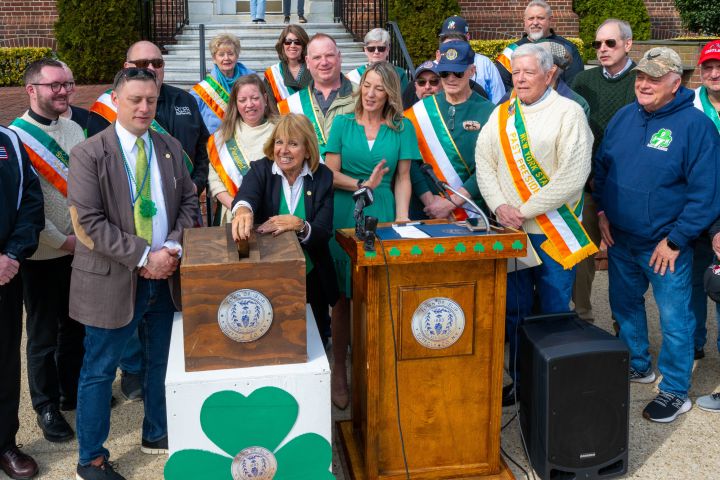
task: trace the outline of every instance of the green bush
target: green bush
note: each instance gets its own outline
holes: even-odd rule
[[[38,48],[30,47],[8,48],[0,48],[0,86],[19,86],[23,85],[22,78],[25,70],[29,64],[36,60],[52,56],[53,51],[49,48]]]
[[[138,24],[137,0],[57,0],[57,7],[59,18],[55,25],[55,34],[60,58],[67,63],[72,70],[76,81],[81,82],[111,82],[115,74],[122,66],[127,49],[131,44],[140,39]]]
[[[475,52],[484,55],[494,61],[502,51],[510,44],[520,40],[518,39],[495,39],[493,40],[471,40],[470,43]],[[581,38],[574,38],[564,37],[569,41],[573,43],[581,53],[583,51],[584,43]]]
[[[573,9],[579,17],[579,34],[585,45],[584,50],[579,50],[584,60],[597,58],[590,44],[594,41],[596,29],[601,23],[610,18],[615,18],[627,21],[632,27],[634,40],[650,40],[651,28],[648,12],[643,0],[574,0]]]
[[[720,4],[718,1],[698,0],[675,0],[675,4],[680,13],[683,23],[689,30],[708,35],[720,35]]]
[[[444,19],[450,16],[460,14],[460,8],[457,0],[390,0],[389,19],[397,22],[413,62],[417,65],[428,59],[434,59],[438,44],[438,34]]]

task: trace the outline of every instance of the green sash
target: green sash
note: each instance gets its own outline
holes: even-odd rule
[[[701,86],[699,92],[699,96],[703,111],[711,120],[714,124],[719,133],[720,131],[720,117],[718,112],[709,100],[707,90],[705,86]]]
[[[280,190],[280,201],[278,214],[291,214],[306,221],[305,202],[304,197],[300,198],[294,212],[290,212],[289,207],[282,188]],[[306,261],[306,276],[314,268],[314,264],[304,248],[303,251]]]
[[[218,96],[226,102],[226,105],[229,101],[229,94],[217,81],[212,75],[206,75],[205,81],[208,83]]]
[[[11,124],[25,131],[35,139],[61,162],[65,167],[69,167],[69,154],[63,150],[57,142],[43,130],[21,118],[17,117]]]
[[[170,135],[154,118],[150,126],[150,129],[158,133],[166,135]],[[192,161],[187,153],[183,149],[183,158],[185,162],[187,168],[190,174],[192,174],[194,167]]]
[[[313,95],[309,87],[299,91],[300,101],[303,113],[308,117],[313,125],[318,141],[320,153],[320,157],[324,158],[327,146],[327,140],[318,120],[315,108],[314,107]]]
[[[246,175],[250,168],[249,161],[245,157],[235,137],[234,136],[226,142],[226,147],[235,165],[240,173],[244,176]]]

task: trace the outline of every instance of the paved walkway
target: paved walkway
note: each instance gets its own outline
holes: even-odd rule
[[[29,102],[27,94],[24,87],[2,87],[0,90],[0,125],[8,125],[15,118],[23,113],[28,108]],[[77,85],[71,100],[72,104],[88,109],[99,96],[103,92],[111,86],[109,85]]]

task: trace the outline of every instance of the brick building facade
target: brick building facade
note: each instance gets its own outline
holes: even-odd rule
[[[0,9],[0,47],[55,47],[55,43],[53,31],[53,26],[58,17],[56,7],[56,2],[52,0],[3,0]]]

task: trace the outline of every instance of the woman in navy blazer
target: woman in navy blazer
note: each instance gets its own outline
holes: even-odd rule
[[[338,295],[333,262],[330,255],[328,243],[333,234],[333,173],[320,160],[317,139],[312,124],[304,115],[289,114],[280,118],[264,148],[265,158],[254,162],[244,179],[233,202],[232,232],[235,240],[248,238],[254,225],[259,224],[256,231],[261,234],[269,233],[276,235],[288,231],[295,231],[305,254],[307,266],[306,293],[324,343],[327,342],[329,330],[329,306],[335,305]]]

